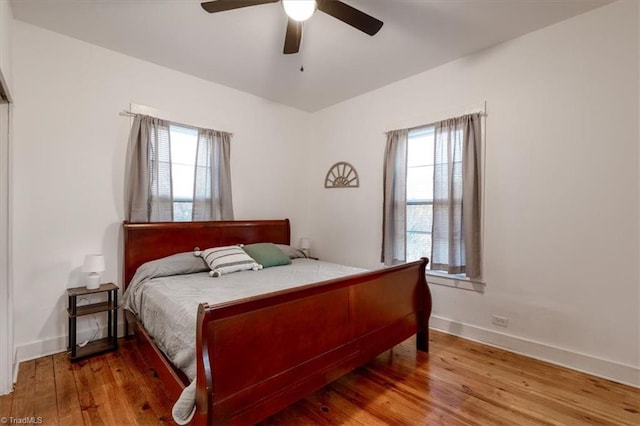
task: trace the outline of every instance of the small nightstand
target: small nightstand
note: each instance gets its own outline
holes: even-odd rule
[[[99,288],[92,290],[82,287],[67,289],[68,297],[69,346],[68,348],[71,352],[70,360],[74,361],[92,355],[99,353],[117,350],[117,312],[118,308],[117,297],[119,287],[111,282],[105,284],[101,284]],[[95,340],[88,343],[83,347],[78,347],[76,343],[76,326],[77,318],[82,316],[99,313],[104,312],[108,314],[108,337]],[[78,306],[77,301],[78,296],[85,296],[100,293],[107,293],[107,301]]]

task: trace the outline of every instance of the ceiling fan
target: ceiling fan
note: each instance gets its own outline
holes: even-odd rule
[[[383,25],[383,22],[338,0],[215,0],[201,3],[202,8],[209,13],[213,13],[281,1],[288,18],[283,53],[288,54],[298,53],[302,36],[302,23],[313,15],[316,9],[344,22],[349,25],[371,36],[375,35]]]

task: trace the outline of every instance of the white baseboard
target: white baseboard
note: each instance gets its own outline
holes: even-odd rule
[[[467,339],[554,364],[638,388],[640,388],[640,368],[575,352],[569,350],[514,336],[432,315],[430,319],[430,328]]]
[[[18,370],[19,366],[18,358],[17,353],[17,349],[14,348],[13,359],[13,370],[12,368],[13,374],[13,384],[17,383]]]
[[[14,370],[16,371],[16,378],[19,363],[62,352],[67,351],[68,337],[66,335],[45,340],[32,342],[16,346],[16,363],[18,364]],[[77,344],[86,339],[92,338],[96,333],[95,329],[77,330]],[[105,326],[101,326],[95,338],[107,337],[108,331]],[[118,321],[118,336],[124,336],[124,322]]]
[[[430,319],[430,327],[443,332],[544,361],[635,387],[640,388],[640,368],[570,351],[565,349],[502,333],[432,315]],[[21,345],[16,348],[16,361],[14,382],[16,381],[19,363],[68,350],[67,349],[67,335]],[[86,333],[78,332],[78,342],[85,338],[83,334],[90,334],[90,330]],[[123,335],[123,324],[119,323],[119,335]],[[105,336],[107,331],[104,327],[100,330],[101,336]]]
[[[61,336],[41,341],[37,341],[17,346],[16,349],[16,356],[18,365],[23,362],[50,355],[65,351],[67,350],[67,336]]]

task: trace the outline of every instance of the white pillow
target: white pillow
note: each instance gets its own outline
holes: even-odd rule
[[[303,258],[308,258],[308,256],[301,250],[292,246],[288,245],[280,244],[276,244],[276,246],[282,250],[290,259]]]
[[[262,269],[262,265],[259,264],[252,258],[239,246],[226,246],[207,249],[201,252],[201,256],[209,266],[211,270],[209,274],[213,277],[218,277],[224,274],[246,270],[257,270]]]

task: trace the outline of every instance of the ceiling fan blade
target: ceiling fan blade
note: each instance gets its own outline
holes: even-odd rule
[[[230,10],[252,6],[270,3],[274,3],[280,0],[216,0],[201,3],[202,8],[206,11],[210,13],[220,12]]]
[[[283,53],[286,54],[294,54],[299,52],[300,44],[302,36],[302,23],[294,20],[288,17]]]
[[[317,9],[332,16],[355,28],[364,32],[371,36],[375,35],[379,31],[383,25],[383,22],[338,0],[317,0]]]

